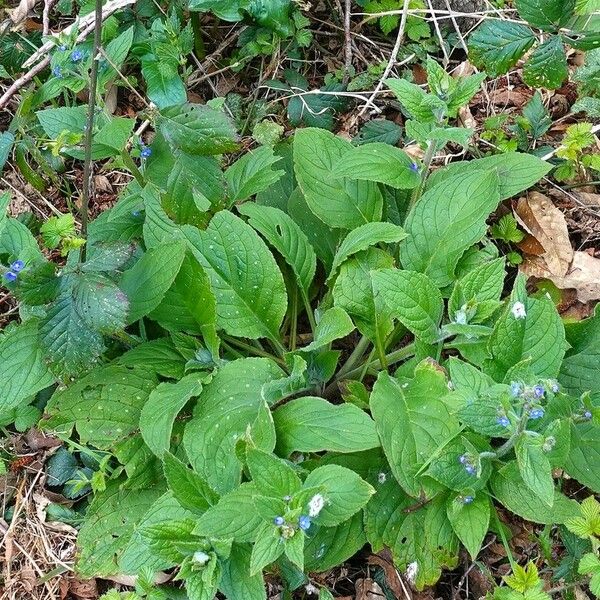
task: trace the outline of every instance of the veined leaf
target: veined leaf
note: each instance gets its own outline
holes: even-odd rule
[[[388,79],[384,82],[391,89],[398,99],[409,116],[417,121],[428,122],[436,121],[436,113],[445,113],[447,109],[446,103],[433,94],[428,94],[419,86],[404,79]]]
[[[516,0],[515,4],[521,18],[527,21],[531,26],[548,31],[554,31],[566,24],[572,18],[574,13],[576,0]]]
[[[330,344],[337,339],[345,337],[351,333],[355,327],[347,313],[342,308],[334,306],[324,312],[316,327],[313,340],[309,345],[299,349],[304,352],[316,350]]]
[[[517,462],[522,479],[529,489],[548,506],[552,507],[554,500],[554,482],[552,476],[552,469],[550,463],[541,446],[541,442],[522,435],[517,442],[515,449]]]
[[[486,494],[480,493],[470,502],[465,502],[465,498],[461,496],[448,498],[447,510],[447,514],[455,533],[467,549],[472,559],[475,560],[481,548],[484,538],[488,531],[490,518],[490,501]]]
[[[489,215],[499,205],[498,178],[497,173],[484,173],[475,171],[464,176],[458,176],[447,179],[443,183],[427,190],[412,209],[405,222],[405,229],[409,236],[401,243],[400,250],[401,262],[405,268],[427,274],[438,287],[445,287],[453,281],[455,268],[464,251],[483,237],[487,228],[486,220]]]
[[[216,299],[216,313],[218,325],[231,335],[256,339],[262,337],[278,340],[280,327],[287,308],[287,296],[282,275],[273,256],[265,244],[252,228],[228,211],[221,211],[213,217],[206,231],[202,232],[194,228],[185,227],[184,232],[190,244],[193,253],[207,273]]]
[[[568,66],[565,48],[561,39],[557,36],[552,36],[535,49],[525,64],[523,70],[523,80],[529,85],[535,88],[541,88],[554,89],[559,88],[568,76]]]
[[[306,128],[297,131],[294,138],[294,164],[296,176],[310,210],[327,225],[336,228],[352,229],[365,223],[379,220],[382,214],[383,200],[376,183],[372,182],[333,177],[333,172],[340,159],[353,148],[350,143],[335,135],[322,129]]]
[[[590,422],[571,425],[571,449],[564,466],[568,474],[582,484],[587,486],[596,493],[600,493],[600,474],[597,467],[600,456],[600,428],[596,423]]]

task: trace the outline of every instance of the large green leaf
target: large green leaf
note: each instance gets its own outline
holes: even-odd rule
[[[249,218],[249,224],[259,232],[277,251],[285,260],[292,270],[299,286],[307,300],[310,286],[313,280],[316,269],[316,255],[306,236],[297,224],[288,215],[278,208],[251,203],[246,203],[239,207],[239,211]]]
[[[40,342],[37,322],[32,319],[18,326],[13,326],[7,329],[0,337],[0,414],[11,410],[54,382],[54,378],[49,371],[44,360],[44,356]]]
[[[486,494],[481,493],[469,502],[465,502],[464,497],[449,498],[447,508],[447,514],[455,533],[467,549],[472,559],[475,560],[480,550],[485,537],[488,531],[490,518],[490,501]]]
[[[401,261],[405,268],[427,274],[438,287],[444,287],[453,282],[455,268],[464,251],[483,237],[487,229],[486,220],[499,204],[498,177],[496,173],[475,172],[449,178],[442,183],[426,191],[410,212],[405,223],[405,229],[409,236],[401,243],[400,250]]]
[[[191,398],[200,395],[202,388],[202,381],[205,377],[195,372],[186,376],[176,383],[161,383],[152,391],[141,412],[139,425],[143,439],[151,450],[160,458],[170,447],[173,424],[178,414]]]
[[[595,492],[600,494],[600,472],[598,468],[600,457],[600,427],[595,423],[584,423],[571,426],[571,449],[564,466],[568,474],[575,479]]]
[[[568,76],[568,66],[565,48],[561,39],[557,36],[552,36],[535,49],[525,64],[523,70],[523,79],[525,83],[535,88],[542,88],[554,89],[559,88]]]
[[[421,178],[419,165],[407,154],[403,150],[382,142],[374,142],[364,146],[358,146],[346,152],[334,167],[333,176],[379,182],[398,189],[413,189],[419,185]]]
[[[352,229],[365,223],[377,221],[381,218],[383,203],[382,196],[375,182],[333,177],[335,167],[342,157],[353,148],[351,144],[340,137],[321,129],[308,128],[297,130],[294,139],[294,163],[296,176],[310,210],[329,227]]]
[[[189,154],[212,155],[235,151],[237,147],[236,134],[232,123],[228,116],[223,112],[212,109],[205,105],[193,104],[181,104],[163,109],[157,119],[157,126],[164,137],[173,149],[179,149]]]
[[[443,399],[448,392],[446,379],[441,369],[433,363],[423,362],[415,369],[415,377],[405,387],[385,372],[380,373],[371,394],[370,404],[381,442],[393,473],[400,484],[407,493],[416,498],[420,497],[424,486],[419,475],[422,468],[431,458],[437,450],[455,436],[459,430],[459,424],[455,417],[451,415]]]
[[[384,270],[373,271],[371,275],[376,296],[380,294],[391,315],[401,321],[416,336],[425,342],[432,343],[438,340],[440,336],[440,324],[444,308],[442,296],[439,291],[427,276],[421,273],[396,269],[382,269]]]
[[[222,576],[219,588],[227,598],[233,599],[238,598],[246,600],[266,600],[267,596],[264,582],[262,574],[250,576],[250,560],[251,552],[249,548],[243,545],[234,544],[231,550],[231,554],[228,560],[224,563]]]
[[[330,344],[337,339],[345,337],[351,333],[354,329],[354,325],[346,312],[338,306],[334,306],[323,313],[315,329],[313,342],[299,350],[307,352],[318,349]]]
[[[14,142],[14,135],[10,132],[6,131],[1,133],[0,134],[0,173],[4,167],[4,166],[10,155]]]
[[[242,466],[234,451],[237,439],[242,437],[258,418],[263,401],[260,394],[263,384],[282,377],[283,373],[274,363],[266,359],[246,358],[228,363],[218,371],[211,382],[206,384],[195,408],[193,417],[187,424],[184,432],[183,443],[192,466],[214,489],[222,493],[233,489],[239,484]],[[262,448],[269,451],[273,448]]]
[[[57,390],[50,399],[46,408],[48,418],[42,422],[44,428],[69,434],[75,426],[81,443],[89,444],[102,449],[112,448],[116,442],[126,439],[138,428],[140,412],[158,382],[154,372],[140,367],[130,368],[119,365],[109,365],[94,370],[88,375],[64,389]]]
[[[501,75],[509,71],[535,42],[536,38],[531,29],[521,24],[495,19],[488,19],[469,36],[469,58],[478,68],[484,68],[489,75],[493,77]]]
[[[187,99],[186,87],[178,71],[178,65],[176,61],[159,60],[154,54],[150,54],[142,58],[142,74],[146,84],[146,92],[150,100],[160,109],[185,103]]]
[[[420,122],[426,123],[436,121],[436,114],[443,114],[448,110],[445,102],[433,94],[428,94],[419,86],[404,79],[387,79],[385,82],[398,98],[408,116]]]
[[[159,305],[167,291],[177,276],[185,255],[185,245],[181,241],[171,243],[165,243],[148,250],[140,260],[130,269],[124,273],[119,285],[125,293],[129,302],[128,323],[133,323],[149,313]]]
[[[554,484],[550,462],[542,448],[542,441],[526,436],[521,435],[515,447],[515,452],[520,474],[523,481],[531,491],[547,505],[552,507],[554,500]]]
[[[527,21],[531,26],[548,31],[554,31],[565,25],[573,16],[575,8],[575,4],[576,0],[515,0],[515,5],[521,18]]]
[[[277,453],[283,456],[288,456],[293,452],[318,452],[322,451],[347,452],[354,452],[371,449],[380,446],[374,422],[364,411],[351,404],[334,405],[321,398],[313,397],[305,397],[292,400],[274,411],[273,417],[277,434]]]
[[[267,337],[275,340],[279,338],[279,329],[287,308],[287,296],[282,275],[273,256],[265,244],[252,228],[230,212],[223,210],[214,216],[205,232],[187,226],[184,230],[194,254],[209,276],[211,286],[216,299],[217,323],[228,333],[235,336],[253,338]]]

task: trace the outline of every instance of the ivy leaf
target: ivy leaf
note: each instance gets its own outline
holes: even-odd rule
[[[365,412],[350,404],[334,405],[321,398],[313,397],[304,397],[291,400],[274,411],[273,417],[277,434],[276,452],[283,456],[288,456],[293,452],[316,452],[327,451],[347,453],[367,450],[380,446],[374,422]]]
[[[413,189],[419,185],[421,179],[420,174],[420,166],[407,154],[403,150],[382,142],[374,142],[364,146],[358,146],[345,153],[335,165],[333,173],[335,177],[372,181],[382,183],[398,189]]]
[[[529,488],[535,494],[546,504],[551,508],[554,501],[554,482],[552,476],[552,469],[549,461],[542,449],[540,440],[521,435],[516,444],[515,451],[519,471],[524,482]]]
[[[177,276],[185,255],[185,246],[181,241],[171,243],[165,243],[148,250],[140,260],[130,269],[125,271],[120,282],[120,287],[125,293],[129,301],[128,323],[133,323],[149,313],[159,305],[167,291]]]
[[[340,159],[353,148],[349,142],[324,130],[312,128],[299,129],[294,136],[294,166],[297,179],[310,210],[327,225],[336,228],[353,229],[365,223],[380,220],[384,201],[376,183],[372,182],[333,177],[333,172]]]
[[[213,155],[236,151],[237,147],[237,140],[235,130],[232,123],[226,114],[203,105],[187,103],[163,108],[157,118],[157,127],[173,150],[179,149],[191,155]]]
[[[535,49],[525,64],[523,70],[523,80],[532,87],[537,88],[543,87],[549,89],[555,89],[559,88],[568,76],[568,67],[565,49],[562,40],[557,36],[552,36]]]
[[[575,8],[575,0],[516,0],[515,4],[521,18],[525,20],[532,26],[547,31],[555,31],[566,24],[572,18]]]
[[[534,43],[536,38],[530,28],[521,24],[501,20],[491,19],[486,21],[473,32],[469,39],[469,57],[473,64],[479,68],[484,68],[490,76],[495,77],[508,72]]]
[[[216,374],[210,383],[205,385],[194,411],[193,417],[187,424],[184,431],[183,442],[187,454],[193,467],[207,482],[212,488],[221,493],[229,491],[238,485],[241,477],[242,466],[234,451],[236,441],[246,433],[248,426],[254,425],[264,401],[261,398],[261,389],[265,383],[282,377],[283,373],[274,363],[266,359],[246,358],[227,363]],[[267,451],[272,451],[274,444],[274,439],[272,447],[258,446]]]
[[[287,308],[287,297],[283,277],[272,254],[262,240],[248,224],[228,211],[220,211],[213,217],[205,232],[186,226],[184,230],[193,253],[208,275],[216,301],[217,324],[230,334],[238,337],[279,339],[279,329]]]
[[[461,496],[457,497],[449,497],[447,505],[447,514],[455,533],[467,549],[472,559],[475,560],[480,550],[484,539],[489,527],[490,517],[490,502],[488,498],[485,494],[481,493],[474,498],[471,502],[465,502],[465,497]]]
[[[262,146],[245,154],[228,168],[225,172],[225,180],[228,186],[230,206],[237,202],[244,200],[268,188],[279,180],[285,171],[280,170],[274,170],[270,168],[282,158],[276,155],[271,147]]]
[[[440,324],[444,308],[441,294],[426,275],[412,271],[395,269],[384,269],[371,272],[375,294],[381,296],[388,309],[391,316],[398,319],[421,340],[431,343],[437,341],[440,335]]]
[[[409,235],[400,245],[400,257],[404,268],[427,274],[438,287],[444,287],[453,281],[455,268],[464,251],[483,237],[486,231],[486,220],[489,215],[499,205],[498,178],[497,173],[484,173],[476,171],[464,176],[451,177],[441,184],[426,191],[408,215],[404,228]]]
[[[38,323],[33,318],[24,323],[6,328],[0,337],[0,413],[4,414],[20,405],[43,389],[53,384],[54,379],[45,362],[38,331]]]

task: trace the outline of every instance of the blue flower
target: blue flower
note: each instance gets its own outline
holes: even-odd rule
[[[57,65],[52,68],[52,75],[57,78],[62,78],[62,74],[61,67]]]
[[[309,529],[311,525],[311,521],[309,517],[304,515],[300,517],[298,521],[299,528],[304,531],[308,530]]]
[[[517,397],[521,395],[523,390],[521,383],[517,382],[512,382],[510,386],[511,392],[512,397]]]
[[[64,52],[65,51],[67,50],[67,46],[63,44],[62,43],[59,47],[59,50]]]
[[[73,62],[78,62],[82,60],[83,58],[83,53],[82,51],[78,49],[74,49],[71,53],[70,57]]]
[[[510,421],[508,417],[504,415],[502,416],[497,417],[496,422],[503,427],[507,427],[510,425]]]
[[[531,419],[538,419],[543,417],[545,413],[544,409],[542,408],[535,408],[531,410],[530,409],[529,416]]]
[[[465,465],[465,470],[469,475],[473,475],[476,473],[476,469],[474,465],[470,464],[466,464],[468,465]]]
[[[140,210],[133,210],[135,211],[131,211],[131,215],[136,218],[140,216],[141,214]]]
[[[419,172],[419,166],[418,164],[413,162],[410,166],[410,169],[414,172]]]
[[[586,410],[583,414],[583,418],[587,420],[591,420],[593,415],[592,416],[592,412],[590,410]]]
[[[24,269],[25,265],[24,261],[20,260],[16,260],[11,264],[10,268],[13,272],[18,273]]]
[[[145,159],[151,156],[152,152],[151,148],[150,148],[146,146],[142,146],[142,148],[140,154],[141,158],[144,159]]]
[[[557,382],[553,382],[551,386],[551,391],[556,394],[557,393],[559,392],[560,388],[559,384]]]
[[[17,277],[17,273],[10,271],[9,271],[3,275],[8,282],[12,282],[16,281]]]
[[[459,457],[459,462],[464,465],[468,463],[469,461],[469,457],[465,454],[464,454]]]
[[[539,385],[534,386],[533,391],[534,396],[537,398],[541,398],[543,397],[545,393],[545,389],[542,385],[538,384]]]
[[[285,519],[283,517],[279,516],[276,516],[273,521],[276,526],[281,526],[285,523]]]
[[[462,501],[464,505],[465,504],[469,504],[473,502],[474,501],[474,497],[470,495],[463,497]]]

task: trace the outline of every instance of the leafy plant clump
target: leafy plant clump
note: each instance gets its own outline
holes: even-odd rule
[[[456,567],[461,544],[474,560],[489,530],[503,531],[498,506],[534,523],[572,527],[582,508],[562,492],[566,475],[600,493],[600,474],[594,461],[600,445],[600,381],[597,376],[600,313],[578,323],[563,323],[549,297],[528,297],[522,276],[507,278],[505,262],[488,236],[487,220],[501,202],[535,185],[551,168],[535,156],[511,152],[450,165],[429,176],[428,167],[392,145],[376,142],[356,146],[324,129],[300,128],[289,142],[257,147],[233,161],[220,159],[238,150],[235,127],[221,109],[183,103],[152,114],[157,136],[146,149],[139,172],[115,206],[90,223],[84,260],[71,218],[56,218],[41,228],[44,242],[68,255],[62,267],[47,259],[27,225],[5,215],[8,196],[4,194],[0,242],[5,285],[20,302],[21,323],[9,326],[2,335],[2,414],[24,411],[48,388],[52,391],[41,426],[72,442],[79,459],[64,450],[59,461],[68,465],[69,494],[95,492],[80,529],[78,571],[82,576],[137,574],[139,594],[163,594],[152,582],[154,572],[175,567],[191,598],[212,598],[218,589],[228,598],[266,599],[264,574],[276,573],[290,591],[308,581],[308,574],[337,566],[369,544],[374,551],[389,547],[397,567],[409,574],[417,590],[436,582],[444,568]],[[469,134],[447,123],[475,92],[482,78],[451,81],[432,60],[428,66],[431,94],[403,80],[388,80],[409,118],[407,129],[430,155],[449,141],[465,141]],[[533,567],[514,573],[501,597],[515,598],[541,588]],[[38,112],[64,138],[69,126],[56,121],[77,108]],[[597,556],[593,552],[581,555],[580,576],[597,577]]]

